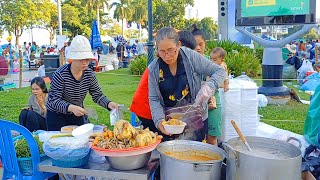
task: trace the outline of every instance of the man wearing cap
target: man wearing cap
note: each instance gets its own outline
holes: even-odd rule
[[[51,83],[48,99],[46,104],[47,112],[47,122],[48,130],[53,131],[60,131],[61,127],[68,125],[81,125],[87,122],[87,113],[84,107],[83,102],[87,93],[91,95],[94,102],[109,110],[115,109],[119,106],[115,103],[110,101],[102,92],[95,75],[92,70],[88,68],[89,63],[94,58],[89,41],[88,39],[83,36],[79,35],[72,40],[70,47],[70,51],[67,58],[72,60],[72,64],[65,64],[55,71]]]

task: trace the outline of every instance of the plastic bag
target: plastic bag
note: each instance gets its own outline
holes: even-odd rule
[[[308,60],[304,60],[301,67],[297,70],[299,71],[297,72],[305,74],[309,71],[314,71],[313,66],[312,68],[312,63]]]
[[[113,127],[114,126],[116,122],[122,119],[124,119],[124,115],[123,114],[124,112],[128,112],[128,108],[122,104],[119,104],[118,107],[118,109],[115,109],[111,110],[110,115],[110,123]]]
[[[90,147],[89,140],[86,138],[65,137],[64,137],[61,137],[57,138],[51,139],[43,144],[43,149],[46,155],[54,159],[59,160],[64,160],[64,161],[68,160],[73,161],[78,160],[86,156],[90,151]]]
[[[296,69],[293,65],[285,64],[283,67],[283,79],[296,79],[297,76]]]
[[[258,107],[266,107],[268,103],[268,101],[265,95],[261,94],[259,94],[257,95],[258,101]]]

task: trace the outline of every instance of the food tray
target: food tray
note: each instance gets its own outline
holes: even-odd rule
[[[122,156],[131,156],[143,154],[154,150],[161,141],[161,138],[154,143],[147,146],[130,148],[122,149],[107,149],[99,148],[95,146],[90,147],[98,154],[98,155],[103,156],[124,157]]]

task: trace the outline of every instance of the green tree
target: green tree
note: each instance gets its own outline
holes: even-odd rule
[[[73,37],[79,34],[88,37],[90,36],[91,30],[92,21],[94,20],[96,15],[94,11],[88,11],[88,9],[83,3],[81,0],[67,0],[63,3],[62,8],[62,15],[63,27],[68,29],[68,36]]]
[[[309,32],[309,33],[304,35],[303,37],[308,40],[314,40],[319,39],[319,37],[314,28],[312,28]]]
[[[133,9],[131,9],[130,3],[131,5],[131,0],[121,0],[118,2],[114,2],[111,4],[111,8],[116,7],[115,11],[114,12],[114,17],[118,22],[121,18],[122,24],[122,36],[124,36],[124,23],[123,21],[124,19],[129,20],[132,18],[132,13]]]
[[[129,39],[136,38],[140,37],[139,36],[139,30],[131,29],[129,29],[125,31],[125,37]]]
[[[82,3],[86,5],[89,14],[92,13],[93,9],[95,9],[96,13],[96,18],[99,28],[101,27],[100,24],[100,17],[101,19],[103,15],[104,17],[104,13],[101,13],[101,8],[105,6],[108,8],[109,8],[109,0],[83,0]]]
[[[212,39],[216,38],[217,33],[218,29],[218,25],[214,23],[214,20],[210,17],[206,17],[202,19],[198,25],[198,28],[202,30],[203,30],[204,34],[205,34],[205,38],[208,40],[214,40]]]
[[[39,5],[40,10],[43,15],[41,19],[39,19],[40,23],[39,27],[44,29],[48,30],[48,31],[50,35],[50,45],[52,44],[54,37],[55,34],[58,27],[58,16],[56,4],[53,3],[49,0],[44,0],[42,4]]]
[[[107,30],[105,31],[107,31],[107,35],[111,36],[115,36],[121,34],[122,31],[121,26],[115,23],[113,26],[112,26]]]
[[[153,0],[153,27],[154,31],[156,31],[163,27],[171,27],[180,28],[185,26],[183,18],[185,14],[185,9],[188,5],[192,5],[193,7],[194,1],[195,0],[167,0],[165,1],[161,0]]]
[[[0,12],[1,16],[0,17],[0,25],[4,27],[4,29],[8,31],[9,33],[13,33],[15,35],[16,39],[16,44],[19,44],[19,39],[23,32],[24,28],[29,27],[30,27],[38,22],[38,19],[41,19],[41,14],[36,4],[39,0],[36,3],[31,0],[9,0],[5,1],[2,1],[0,7],[1,5]]]
[[[140,24],[139,35],[139,39],[141,39],[141,34],[142,26],[145,26],[145,24],[147,20],[147,14],[148,16],[147,7],[147,0],[133,0],[132,4],[131,5],[132,9],[134,9],[134,11],[132,17],[132,21],[136,21],[135,22]]]

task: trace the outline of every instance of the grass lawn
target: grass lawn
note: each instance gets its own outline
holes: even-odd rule
[[[299,104],[291,101],[288,105],[268,105],[267,107],[259,109],[259,114],[262,115],[261,120],[271,125],[297,133],[302,134],[304,121],[308,110],[308,105]],[[133,95],[141,77],[128,76],[130,74],[128,69],[121,69],[104,73],[99,73],[96,75],[103,91],[108,98],[113,101],[124,105],[128,107],[130,106]],[[20,114],[20,109],[27,106],[28,98],[31,93],[30,88],[21,88],[19,89],[13,89],[0,92],[0,118],[17,122]],[[91,122],[99,124],[109,124],[109,112],[105,109],[99,106],[92,101],[90,95],[88,95],[85,100],[84,105],[87,107],[94,108],[97,112],[99,117],[98,120],[91,119]],[[302,92],[298,92],[298,90],[291,85],[284,84],[291,88],[294,88],[299,95],[301,99],[309,100],[310,96]],[[129,120],[130,113],[125,113],[125,118]],[[256,83],[261,84],[261,81],[257,80]]]

